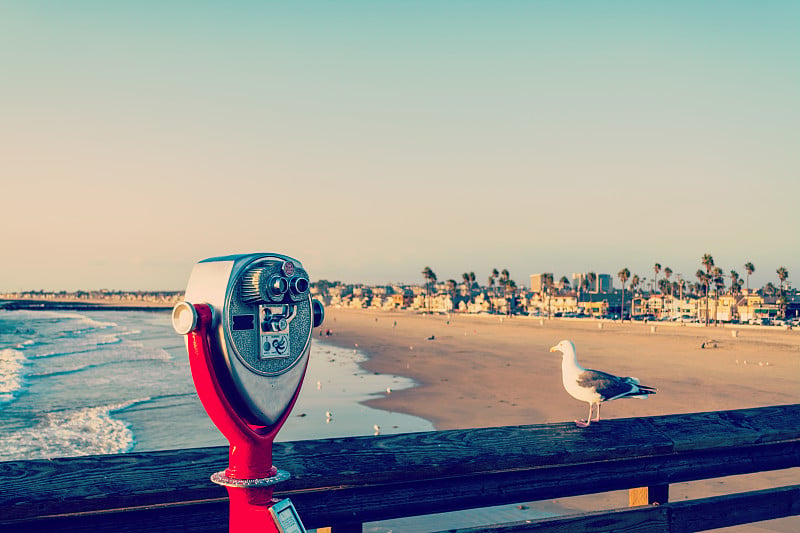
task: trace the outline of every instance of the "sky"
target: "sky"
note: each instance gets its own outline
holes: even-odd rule
[[[744,277],[746,261],[757,267],[750,286],[777,282],[776,268],[784,266],[796,286],[800,269],[800,3],[715,1],[457,1],[271,2],[267,1],[17,2],[0,0],[0,290],[182,290],[196,261],[230,253],[279,252],[299,259],[314,279],[367,283],[422,283],[421,271],[429,265],[442,281],[471,271],[484,284],[492,268],[508,269],[517,284],[528,285],[530,274],[589,272],[616,274],[623,268],[650,279],[656,262],[693,282],[703,254],[709,253],[727,274],[732,268]]]

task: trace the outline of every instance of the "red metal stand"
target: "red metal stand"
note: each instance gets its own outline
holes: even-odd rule
[[[214,423],[230,443],[228,468],[211,476],[213,482],[226,486],[229,494],[230,506],[229,532],[236,533],[257,531],[280,533],[268,510],[277,500],[272,499],[273,485],[288,478],[289,474],[279,470],[272,465],[272,445],[279,430],[288,416],[299,394],[299,386],[283,416],[273,426],[258,426],[249,424],[235,411],[218,379],[216,369],[225,363],[215,358],[209,340],[209,330],[212,325],[213,314],[208,304],[193,305],[197,315],[197,324],[193,331],[188,333],[188,351],[193,380],[203,406]]]

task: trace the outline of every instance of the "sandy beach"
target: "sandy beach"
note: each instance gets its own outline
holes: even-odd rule
[[[370,371],[407,376],[419,382],[416,388],[390,392],[368,402],[371,406],[427,418],[440,430],[475,427],[562,422],[586,417],[588,405],[569,397],[561,385],[560,354],[548,350],[562,339],[574,341],[581,366],[639,378],[643,384],[658,388],[658,393],[644,401],[633,399],[610,402],[602,407],[602,418],[640,417],[800,403],[800,331],[746,326],[710,327],[661,323],[630,323],[489,316],[441,315],[426,316],[408,313],[329,308],[321,331],[332,330],[326,342],[363,351],[370,359],[361,365]],[[799,483],[800,468],[713,480],[672,485],[671,501]],[[590,496],[561,500],[558,504],[579,510],[627,506],[627,493],[609,493],[602,497]],[[791,531],[800,525],[797,517],[732,528],[738,531]]]

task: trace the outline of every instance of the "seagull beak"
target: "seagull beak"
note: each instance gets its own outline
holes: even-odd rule
[[[558,346],[552,346],[549,351],[551,352],[555,352],[559,351],[559,350]]]

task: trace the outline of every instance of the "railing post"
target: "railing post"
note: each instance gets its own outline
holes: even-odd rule
[[[669,484],[662,484],[646,487],[629,489],[629,507],[648,505],[658,505],[667,503],[669,499]]]

